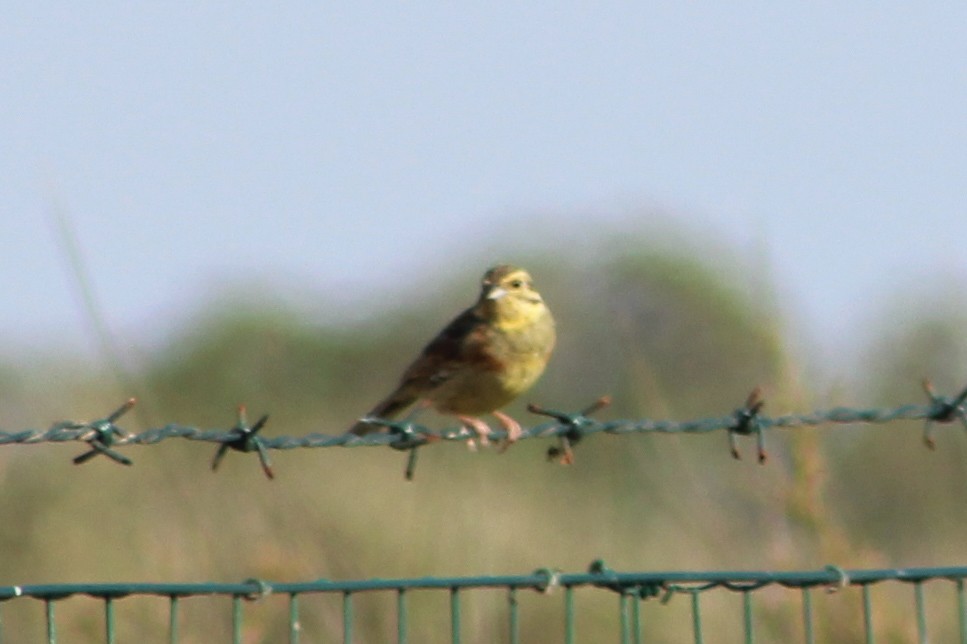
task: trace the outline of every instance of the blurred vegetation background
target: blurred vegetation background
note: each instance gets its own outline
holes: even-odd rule
[[[947,426],[937,426],[937,451],[922,448],[919,424],[769,432],[767,465],[755,464],[753,440],[740,441],[745,460],[732,460],[724,436],[596,435],[581,443],[570,468],[545,462],[546,441],[525,441],[503,455],[446,444],[422,449],[414,482],[403,481],[405,455],[388,449],[324,449],[272,452],[278,478],[266,481],[254,456],[228,455],[216,475],[209,470],[214,446],[178,440],[124,450],[136,463],[128,469],[100,457],[81,467],[70,464],[82,445],[7,446],[0,450],[0,584],[80,582],[293,580],[524,573],[543,567],[580,572],[599,557],[615,570],[816,569],[832,562],[845,568],[964,564],[967,438]],[[528,267],[558,320],[560,344],[541,383],[508,410],[527,425],[540,421],[523,410],[527,402],[577,411],[604,393],[615,399],[602,418],[692,418],[729,415],[756,385],[763,385],[770,416],[833,406],[887,406],[925,402],[919,379],[928,375],[945,394],[967,385],[966,307],[930,293],[901,292],[871,317],[862,346],[841,361],[837,375],[816,360],[825,339],[809,337],[769,277],[768,260],[687,236],[634,231],[583,233],[581,243],[559,240],[461,259],[459,266],[421,268],[352,313],[315,292],[312,304],[267,289],[203,302],[164,339],[147,350],[123,346],[153,427],[173,422],[208,428],[229,428],[238,403],[247,403],[251,419],[270,412],[266,434],[340,433],[395,383],[401,371],[428,339],[476,296],[480,274],[491,264],[507,260]],[[0,428],[45,428],[54,420],[100,418],[132,393],[120,390],[108,366],[57,355],[24,357],[9,349],[0,370]],[[816,598],[820,641],[863,641],[858,590]],[[465,642],[502,642],[507,625],[504,593],[481,591],[466,594]],[[163,600],[129,599],[117,604],[120,641],[166,641],[167,605]],[[801,629],[799,595],[776,589],[756,594],[761,641],[783,641]],[[188,642],[227,641],[231,629],[229,600],[185,600],[181,631]],[[911,589],[875,589],[877,633],[887,642],[915,639]],[[582,642],[617,639],[616,597],[607,591],[578,592],[578,637]],[[521,599],[523,642],[560,640],[562,598],[528,594]],[[416,593],[411,600],[411,641],[449,641],[446,593]],[[96,641],[103,637],[103,614],[93,601],[73,599],[58,606],[58,631],[68,641]],[[391,595],[360,598],[355,611],[359,642],[392,641],[396,615]],[[740,597],[722,591],[704,601],[707,641],[737,641],[741,632]],[[645,605],[649,641],[687,641],[689,620],[686,600]],[[329,641],[340,631],[340,598],[306,597],[302,607],[304,642]],[[247,606],[247,642],[285,641],[285,598]],[[43,604],[21,599],[3,606],[4,633],[12,642],[43,639]],[[928,587],[932,631],[943,642],[957,625],[953,593]],[[440,427],[454,424],[429,413],[420,419]],[[143,430],[132,413],[121,424],[129,431]]]

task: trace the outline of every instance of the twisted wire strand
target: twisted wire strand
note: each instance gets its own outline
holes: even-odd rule
[[[702,434],[717,431],[736,431],[736,416],[713,417],[681,421],[648,419],[597,421],[582,415],[576,415],[566,421],[546,422],[524,430],[520,439],[561,437],[578,430],[582,434],[606,433],[618,435],[636,433],[669,433]],[[383,446],[399,444],[402,435],[424,439],[421,443],[434,440],[467,441],[476,436],[464,427],[434,430],[414,422],[376,422],[388,426],[390,433],[376,432],[367,435],[310,433],[302,436],[257,437],[264,448],[279,450],[302,448]],[[788,429],[829,424],[883,424],[904,420],[936,420],[936,408],[924,405],[904,405],[896,408],[855,408],[839,407],[799,415],[793,414],[775,417],[758,416],[756,420],[763,430],[774,428]],[[118,433],[111,444],[115,446],[134,445],[153,445],[172,438],[214,443],[230,443],[239,440],[239,430],[204,429],[172,423],[135,434],[125,432],[111,422],[110,426]],[[79,441],[90,442],[102,434],[104,421],[83,422],[59,421],[46,430],[28,429],[13,432],[0,430],[0,445]],[[505,431],[494,429],[492,438],[498,439],[506,437]]]

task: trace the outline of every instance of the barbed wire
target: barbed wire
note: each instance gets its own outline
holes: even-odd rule
[[[220,444],[211,463],[214,471],[229,450],[257,454],[267,478],[275,477],[267,451],[303,448],[386,446],[409,453],[406,475],[411,480],[414,471],[417,448],[439,441],[464,441],[473,446],[494,439],[506,446],[507,431],[495,430],[488,436],[480,436],[467,427],[434,430],[409,420],[362,419],[368,423],[386,430],[363,435],[348,433],[333,435],[314,433],[296,437],[288,436],[266,437],[259,434],[270,418],[266,413],[250,426],[244,405],[238,408],[235,424],[231,428],[205,430],[191,426],[171,424],[133,434],[122,429],[116,422],[136,404],[132,397],[106,417],[92,421],[57,421],[46,430],[30,429],[12,432],[0,430],[0,445],[72,442],[85,442],[90,449],[74,458],[74,464],[83,464],[99,454],[123,465],[133,465],[131,459],[119,452],[118,448],[131,445],[154,445],[168,439],[177,438]],[[765,403],[759,386],[753,390],[742,406],[725,416],[681,421],[644,419],[599,421],[590,416],[611,404],[607,395],[576,413],[551,410],[531,403],[527,410],[552,420],[523,430],[518,439],[557,438],[558,444],[547,450],[548,458],[567,465],[574,462],[573,447],[588,435],[599,433],[622,435],[638,433],[701,434],[717,431],[727,431],[730,454],[737,459],[741,458],[735,437],[739,435],[755,435],[759,463],[766,462],[765,431],[779,428],[789,429],[830,424],[883,424],[905,420],[924,420],[923,441],[931,449],[935,448],[932,430],[934,423],[948,423],[958,420],[967,428],[967,388],[953,397],[937,394],[929,380],[923,380],[923,387],[929,399],[927,405],[909,404],[891,408],[863,408],[837,407],[805,413],[769,417],[761,413]]]

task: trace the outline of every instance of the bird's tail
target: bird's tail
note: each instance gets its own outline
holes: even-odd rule
[[[416,398],[401,391],[397,390],[370,410],[363,418],[371,418],[392,419],[403,410],[415,402]],[[381,425],[367,423],[360,420],[347,431],[357,435],[363,435],[384,429]]]

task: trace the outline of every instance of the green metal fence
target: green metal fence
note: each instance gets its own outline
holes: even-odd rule
[[[22,637],[4,630],[4,610],[29,598],[44,602],[47,642],[58,642],[57,605],[73,596],[85,595],[103,602],[105,642],[118,642],[117,612],[124,609],[122,599],[137,596],[158,597],[167,604],[168,642],[182,642],[179,615],[184,602],[200,596],[218,596],[231,599],[232,642],[245,641],[247,603],[278,595],[288,597],[288,642],[321,641],[319,633],[304,632],[301,619],[305,597],[316,594],[341,596],[342,615],[341,638],[344,643],[354,642],[354,602],[364,593],[394,593],[397,643],[409,642],[409,599],[416,590],[449,594],[449,640],[456,644],[468,637],[461,617],[465,593],[484,590],[502,592],[506,600],[506,642],[521,642],[521,609],[519,600],[521,591],[538,591],[549,595],[545,600],[563,602],[563,641],[572,644],[577,641],[577,624],[581,617],[580,603],[575,597],[575,589],[587,587],[616,594],[615,618],[621,644],[649,642],[647,611],[661,611],[675,596],[686,596],[692,619],[683,621],[677,641],[705,642],[707,628],[703,622],[703,598],[712,591],[737,593],[741,598],[741,635],[729,637],[725,641],[757,642],[756,593],[768,587],[784,588],[789,600],[798,604],[800,625],[787,641],[816,642],[817,609],[812,595],[818,588],[833,593],[853,586],[861,590],[859,605],[852,607],[867,643],[876,642],[872,586],[885,582],[908,584],[911,590],[906,620],[915,626],[917,642],[929,642],[925,584],[941,585],[949,596],[946,612],[955,615],[957,641],[967,644],[967,596],[964,589],[967,567],[847,570],[831,566],[821,570],[792,572],[614,572],[598,561],[585,573],[561,573],[542,569],[526,575],[471,577],[440,577],[273,583],[256,579],[234,584],[203,583],[191,584],[62,584],[0,587],[0,641],[23,641]],[[852,599],[842,593],[843,602]]]

